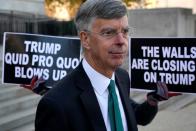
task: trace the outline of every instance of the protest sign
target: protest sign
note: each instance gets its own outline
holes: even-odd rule
[[[161,81],[166,83],[170,91],[181,92],[192,93],[196,93],[196,64],[195,66],[196,60],[196,38],[131,38],[130,47],[130,61],[129,65],[131,81],[131,86],[132,88],[148,90],[154,90],[156,87],[155,83],[158,81]]]
[[[4,37],[3,48],[4,51],[3,56],[3,71],[2,77],[3,83],[22,84],[29,84],[34,76],[43,77],[46,81],[46,85],[49,86],[53,85],[56,82],[61,79],[65,76],[72,70],[77,67],[80,61],[80,41],[78,38],[66,37],[58,37],[42,35],[37,35],[22,33],[12,33],[6,32],[8,33],[4,33]]]

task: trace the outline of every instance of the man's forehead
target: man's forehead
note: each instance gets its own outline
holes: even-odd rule
[[[125,16],[120,18],[108,19],[98,18],[94,19],[93,26],[96,27],[98,26],[100,28],[105,28],[116,27],[120,26],[121,27],[127,27],[128,25],[128,20],[127,16]]]

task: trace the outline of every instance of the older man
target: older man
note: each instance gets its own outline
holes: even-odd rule
[[[136,103],[131,99],[129,98],[130,80],[127,72],[119,68],[126,56],[128,48],[128,38],[130,29],[128,24],[127,11],[125,4],[119,0],[88,0],[82,4],[76,16],[75,21],[80,39],[84,50],[84,58],[78,67],[64,78],[45,95],[41,100],[38,106],[36,115],[35,126],[35,131],[138,131],[137,124],[146,125],[153,119],[157,112],[157,101],[162,97],[155,93],[150,93],[148,96],[148,100],[141,104]],[[168,90],[163,90],[162,94]]]

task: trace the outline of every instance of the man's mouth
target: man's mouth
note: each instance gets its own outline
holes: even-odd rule
[[[110,54],[118,54],[116,55],[120,54],[118,55],[122,54],[125,54],[125,51],[109,51]]]
[[[109,54],[111,54],[113,57],[118,58],[122,58],[125,54],[125,52],[121,51],[110,51]]]

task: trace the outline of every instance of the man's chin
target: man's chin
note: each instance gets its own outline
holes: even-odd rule
[[[113,67],[116,68],[120,67],[123,63],[125,61],[121,60],[123,61],[115,61],[117,62],[113,63]]]

